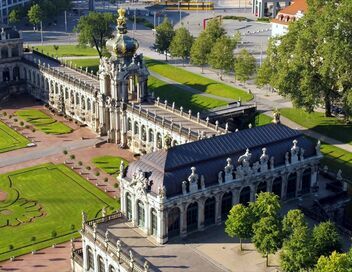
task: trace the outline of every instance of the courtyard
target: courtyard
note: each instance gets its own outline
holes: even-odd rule
[[[27,146],[27,144],[31,142],[26,138],[14,130],[7,126],[7,125],[0,121],[0,140],[1,138],[0,145],[0,153],[1,153],[22,148]]]
[[[0,225],[0,235],[2,239],[0,247],[0,260],[3,260],[56,244],[61,243],[79,235],[77,231],[80,229],[81,219],[81,211],[85,211],[90,219],[98,217],[104,207],[108,214],[119,208],[119,203],[105,194],[105,193],[62,164],[55,165],[49,163],[4,174],[0,176],[0,212],[1,216]]]

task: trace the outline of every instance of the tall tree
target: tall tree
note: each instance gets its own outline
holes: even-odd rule
[[[182,58],[184,64],[185,60],[190,57],[190,53],[193,41],[193,37],[188,30],[184,27],[181,27],[175,31],[175,34],[171,42],[170,47],[170,51],[173,56]]]
[[[253,230],[254,236],[253,234],[252,241],[256,248],[266,259],[266,266],[268,266],[268,258],[269,254],[273,254],[277,252],[280,248],[282,244],[281,221],[275,216],[267,216],[262,218],[257,222],[253,226]]]
[[[314,227],[313,232],[313,243],[316,256],[318,258],[323,255],[323,256],[327,256],[331,254],[333,251],[337,250],[337,251],[341,249],[341,243],[340,236],[335,226],[331,221],[327,221],[319,224]]]
[[[44,18],[43,12],[41,8],[38,4],[33,4],[28,11],[28,14],[27,14],[29,22],[35,26],[37,26]]]
[[[271,50],[268,53],[268,60],[273,68],[271,75],[271,84],[278,90],[280,94],[290,97],[295,105],[304,108],[309,111],[313,111],[316,106],[325,105],[325,116],[331,116],[331,108],[333,100],[342,100],[347,99],[346,93],[352,92],[352,79],[350,75],[352,68],[352,47],[352,34],[350,30],[352,29],[352,20],[347,19],[352,17],[352,1],[348,0],[341,0],[338,5],[333,1],[322,1],[310,0],[308,3],[308,10],[302,18],[290,24],[288,33],[280,38],[278,42],[274,42],[270,43]]]
[[[226,31],[225,30],[222,26],[221,22],[219,19],[215,18],[208,21],[204,32],[208,39],[208,41],[210,45],[214,43],[220,38],[226,35]]]
[[[169,18],[165,17],[162,23],[156,27],[155,43],[155,47],[159,52],[164,53],[165,51],[165,58],[167,62],[167,55],[169,52],[170,45],[173,38],[175,34],[175,32],[171,23],[168,19]]]
[[[297,228],[299,228],[307,226],[307,225],[304,218],[304,214],[298,209],[295,209],[288,211],[288,213],[284,216],[283,221],[283,231],[284,237],[285,237],[289,238]]]
[[[257,195],[257,198],[255,202],[250,202],[250,207],[255,215],[257,220],[259,220],[264,217],[269,216],[279,217],[279,211],[281,208],[280,200],[278,196],[276,194],[268,192],[261,192],[261,193]]]
[[[316,272],[351,272],[352,270],[352,261],[351,250],[349,254],[343,253],[338,253],[335,251],[329,256],[321,256],[318,261],[313,271]]]
[[[311,243],[311,239],[309,230],[307,226],[302,226],[304,227],[299,227],[295,229],[292,235],[289,240],[285,241],[281,252],[280,259],[280,263],[283,271],[288,272],[306,271],[306,269],[311,267],[314,263],[313,257],[314,255],[313,249]]]
[[[18,23],[19,21],[20,23],[21,18],[20,13],[18,9],[14,9],[9,13],[8,18],[9,23],[14,25]]]
[[[248,207],[246,207],[241,204],[236,204],[238,205],[233,206],[229,213],[228,218],[225,223],[225,232],[231,237],[238,237],[240,241],[240,245],[241,251],[243,250],[242,245],[242,239],[251,238],[252,234],[252,226],[254,221],[254,217],[251,211]]]
[[[242,49],[236,57],[235,60],[234,68],[235,72],[235,76],[236,80],[238,80],[242,82],[246,82],[254,73],[256,69],[256,60],[246,49]]]
[[[202,32],[194,42],[191,49],[191,60],[190,58],[191,63],[196,65],[200,65],[203,73],[203,69],[204,67],[207,63],[207,56],[210,51],[211,47],[211,45],[208,40],[205,32]]]
[[[223,73],[231,71],[233,68],[234,57],[233,56],[234,44],[230,37],[222,36],[216,41],[212,48],[208,58],[208,61],[212,68],[220,70],[219,77],[222,80]]]
[[[94,46],[98,52],[99,56],[102,57],[105,44],[108,38],[110,38],[113,32],[113,28],[112,25],[114,20],[114,16],[110,13],[103,13],[91,12],[86,16],[82,16],[79,20],[77,25],[75,31],[79,33],[78,41],[80,45],[84,46],[88,45],[90,46]]]

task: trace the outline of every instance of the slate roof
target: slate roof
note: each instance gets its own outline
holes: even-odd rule
[[[275,166],[282,165],[285,160],[285,153],[290,150],[294,139],[298,141],[297,145],[305,150],[304,157],[306,158],[315,155],[315,145],[309,140],[304,137],[302,133],[280,124],[271,124],[267,125],[218,136],[177,146],[167,150],[162,150],[145,155],[139,160],[130,164],[127,170],[126,177],[131,179],[134,172],[138,169],[149,173],[149,179],[152,182],[151,191],[157,194],[159,186],[165,186],[167,197],[182,194],[182,181],[186,180],[191,173],[190,167],[195,166],[197,175],[204,175],[206,187],[211,185],[217,183],[218,172],[224,169],[226,163],[226,159],[230,157],[235,168],[239,156],[243,155],[248,147],[252,154],[251,163],[259,160],[263,147],[267,147],[267,155],[275,157]]]

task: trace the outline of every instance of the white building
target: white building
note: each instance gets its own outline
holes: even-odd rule
[[[272,36],[281,36],[287,33],[288,29],[288,25],[292,22],[301,18],[302,18],[308,7],[306,0],[293,0],[290,6],[288,6],[280,11],[275,18],[271,20],[272,28]]]
[[[0,17],[1,23],[7,23],[8,21],[8,15],[12,9],[20,5],[24,6],[27,3],[31,1],[29,0],[0,0],[0,7],[1,13]]]
[[[266,17],[270,17],[274,18],[279,10],[282,8],[282,5],[285,5],[285,7],[289,6],[291,1],[289,0],[253,0],[252,3],[252,14],[260,18]]]

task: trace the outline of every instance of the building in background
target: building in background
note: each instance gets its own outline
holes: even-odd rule
[[[282,9],[282,4],[286,5],[284,6],[286,7],[290,5],[291,1],[287,0],[253,0],[252,5],[252,13],[259,18],[268,17],[270,17],[275,18],[278,11]]]
[[[275,18],[271,21],[272,27],[272,36],[280,36],[286,34],[288,30],[288,25],[292,22],[297,20],[303,17],[304,13],[307,11],[308,7],[306,0],[295,0],[290,4],[292,5],[288,6],[280,11]]]
[[[20,5],[24,6],[24,5],[30,1],[31,0],[1,0],[0,3],[1,15],[0,19],[2,23],[7,23],[8,21],[8,15],[12,9],[13,9]]]

